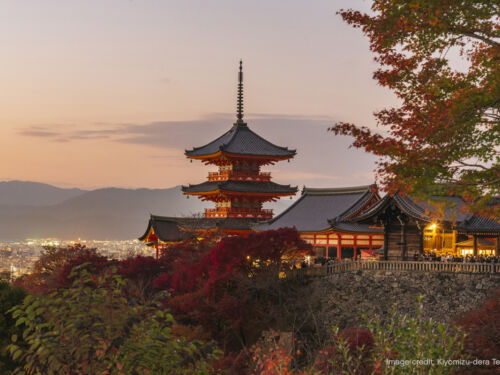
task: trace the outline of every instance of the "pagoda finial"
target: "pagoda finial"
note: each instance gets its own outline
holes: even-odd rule
[[[239,69],[238,82],[238,86],[237,107],[237,122],[239,123],[243,123],[243,77],[242,64],[242,60],[240,59]]]

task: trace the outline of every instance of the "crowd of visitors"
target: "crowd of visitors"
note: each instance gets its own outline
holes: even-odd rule
[[[470,255],[462,256],[447,254],[437,255],[434,253],[427,253],[423,255],[414,254],[414,261],[440,262],[447,262],[470,263],[500,263],[500,256],[488,255],[482,255],[474,256]]]
[[[487,255],[471,256],[473,255],[460,256],[448,254],[438,255],[434,253],[427,253],[423,255],[424,256],[416,254],[408,260],[429,262],[444,262],[467,263],[500,263],[500,256],[491,255]],[[312,259],[311,265],[304,261],[300,266],[300,268],[305,268],[310,265],[322,266],[334,263],[340,261],[336,258],[315,257],[317,258]],[[362,259],[359,255],[356,260],[348,257],[341,260],[345,262],[360,260]],[[380,256],[378,260],[382,260]],[[377,260],[377,259],[370,259],[373,260]]]

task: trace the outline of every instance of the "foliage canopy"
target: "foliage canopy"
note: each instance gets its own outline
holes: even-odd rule
[[[343,10],[339,12],[343,19],[369,37],[370,47],[380,67],[373,75],[380,85],[391,89],[402,104],[398,107],[384,109],[375,113],[376,119],[383,132],[378,132],[350,123],[337,123],[331,129],[335,134],[354,136],[353,146],[361,148],[380,157],[377,167],[378,177],[388,192],[400,191],[423,197],[434,195],[461,195],[472,209],[492,216],[498,215],[500,203],[496,198],[500,193],[500,0],[413,0],[409,1],[373,0],[371,15],[352,10]]]

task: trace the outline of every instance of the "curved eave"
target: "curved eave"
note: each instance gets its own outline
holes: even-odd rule
[[[220,150],[214,153],[202,155],[190,155],[189,151],[185,151],[186,157],[190,159],[201,160],[207,160],[207,161],[224,158],[244,158],[265,160],[274,161],[278,161],[287,160],[293,158],[296,154],[296,150],[289,150],[291,154],[279,156],[275,155],[268,155],[246,154],[239,154],[227,152],[223,150]]]
[[[153,234],[154,236],[154,230],[153,230],[151,221],[150,219],[146,230],[144,234],[138,238],[139,241],[149,243],[147,242],[151,242],[150,238]]]
[[[361,222],[367,220],[376,216],[386,209],[391,202],[391,200],[394,201],[398,208],[404,213],[410,217],[420,221],[431,222],[432,220],[431,218],[423,214],[413,212],[410,207],[405,207],[412,205],[417,206],[414,202],[410,203],[405,200],[406,199],[396,194],[394,195],[387,195],[377,202],[372,206],[358,216],[351,218],[351,221],[356,222]]]
[[[339,228],[333,225],[332,224],[331,231],[335,233],[346,233],[365,234],[382,234],[384,233],[383,229],[377,228],[371,228],[374,230],[355,230],[343,228]]]
[[[237,195],[258,196],[276,197],[279,196],[288,196],[296,194],[296,190],[289,192],[283,192],[279,193],[275,192],[248,192],[234,191],[217,189],[212,191],[200,192],[195,192],[183,191],[183,194],[188,195],[204,195],[208,196],[213,195]]]
[[[328,227],[324,229],[311,230],[313,229],[303,230],[299,230],[297,231],[301,234],[308,234],[310,235],[318,233],[331,233],[332,231],[330,227]]]
[[[467,234],[476,234],[488,236],[489,235],[493,236],[497,236],[500,235],[500,230],[490,229],[480,230],[482,229],[468,229],[460,228],[456,228],[454,229],[458,232],[456,233]]]
[[[338,222],[344,221],[348,221],[352,218],[366,210],[366,207],[371,200],[375,197],[375,203],[371,207],[377,204],[381,199],[376,189],[376,185],[369,185],[363,195],[350,207],[340,214],[333,218],[327,221],[333,226]]]

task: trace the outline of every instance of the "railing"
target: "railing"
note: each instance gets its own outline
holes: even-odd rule
[[[254,172],[230,171],[223,171],[221,172],[209,172],[208,177],[208,181],[225,181],[229,179],[233,180],[248,181],[271,181],[271,172],[262,172],[258,173]]]
[[[462,263],[403,261],[354,261],[350,262],[342,262],[316,267],[314,266],[301,269],[290,270],[287,274],[292,277],[313,276],[322,276],[350,271],[367,270],[398,271],[425,272],[462,273],[496,274],[500,274],[500,263]]]
[[[273,216],[273,210],[269,209],[258,209],[236,208],[229,208],[221,207],[223,208],[209,209],[205,209],[205,217],[210,218],[224,218],[228,217],[235,218],[248,218],[267,219],[271,219]]]

